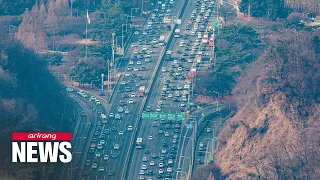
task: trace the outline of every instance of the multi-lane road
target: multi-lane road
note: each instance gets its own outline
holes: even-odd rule
[[[62,177],[68,177],[67,173],[75,179],[112,179],[116,180],[125,179],[150,179],[163,178],[186,179],[190,168],[192,155],[190,146],[199,146],[199,144],[192,144],[190,140],[193,135],[194,125],[198,120],[194,113],[214,111],[212,107],[201,110],[194,110],[189,104],[191,88],[193,84],[188,79],[191,68],[201,69],[205,63],[196,63],[195,57],[190,54],[209,50],[199,42],[200,30],[193,30],[197,33],[194,37],[188,27],[195,23],[195,18],[208,12],[212,4],[208,1],[175,0],[177,1],[166,1],[165,6],[158,4],[149,16],[141,30],[136,30],[124,57],[130,61],[122,61],[117,71],[121,74],[113,92],[110,104],[100,98],[101,106],[89,101],[90,96],[84,99],[75,94],[71,94],[82,106],[88,116],[82,117],[77,126],[74,154],[75,165],[69,165],[62,173]],[[190,117],[194,119],[186,119],[182,122],[142,119],[141,115],[142,111],[178,114],[186,113],[187,109],[191,111]],[[173,23],[175,19],[181,19],[181,23],[168,25],[163,23],[164,17],[171,18]],[[143,149],[135,149],[136,137],[143,138]],[[139,90],[140,86],[145,86],[147,91],[143,97],[139,97]],[[201,24],[205,30],[215,17],[210,16],[209,20]],[[168,50],[172,50],[172,56],[169,62],[163,56]],[[166,42],[164,46],[159,44],[159,39],[164,36]],[[180,35],[176,36],[175,29],[180,29]],[[103,121],[101,114],[105,114],[107,122]]]

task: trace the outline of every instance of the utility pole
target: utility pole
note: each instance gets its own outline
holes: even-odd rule
[[[112,35],[112,63],[114,72],[113,73],[114,77],[116,74],[116,69],[115,54],[115,32],[113,32]]]

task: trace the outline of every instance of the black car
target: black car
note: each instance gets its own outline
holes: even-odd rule
[[[145,152],[145,154],[150,154],[150,150],[148,149],[146,149]]]
[[[82,175],[85,176],[86,176],[90,175],[90,171],[86,170],[84,171],[83,171]]]

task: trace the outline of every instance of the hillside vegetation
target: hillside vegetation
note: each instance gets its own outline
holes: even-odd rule
[[[70,130],[71,119],[73,110],[72,103],[66,95],[63,87],[53,75],[48,70],[43,60],[31,50],[24,48],[21,44],[14,42],[10,42],[9,45],[1,45],[0,58],[0,82],[1,86],[0,91],[0,130],[1,134],[0,139],[1,152],[0,157],[2,163],[0,163],[0,177],[11,177],[15,179],[29,179],[36,176],[39,172],[36,164],[21,164],[19,165],[11,163],[11,151],[10,147],[11,139],[11,132],[20,131],[66,131]]]
[[[220,167],[223,174],[229,179],[301,179],[306,180],[319,178],[320,158],[319,133],[320,105],[320,74],[319,33],[302,31],[288,30],[284,30],[279,34],[273,36],[271,44],[263,55],[256,61],[251,66],[241,77],[233,92],[238,108],[238,112],[228,122],[220,132],[218,140],[216,159],[216,164]]]

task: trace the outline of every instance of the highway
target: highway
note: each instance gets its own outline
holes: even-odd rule
[[[190,98],[192,84],[188,79],[190,69],[197,67],[198,72],[202,66],[198,64],[185,47],[190,47],[193,42],[195,47],[196,51],[208,51],[207,47],[202,47],[195,36],[190,36],[191,31],[186,30],[190,23],[190,16],[197,15],[195,8],[199,9],[195,1],[187,0],[180,0],[173,3],[166,2],[165,6],[158,4],[149,17],[143,27],[135,32],[130,44],[124,55],[125,59],[131,59],[127,61],[123,61],[117,70],[120,75],[118,83],[115,87],[110,103],[101,100],[103,109],[88,110],[88,119],[84,126],[80,126],[76,144],[80,147],[85,146],[82,150],[77,147],[80,162],[77,167],[71,167],[77,171],[74,179],[94,179],[99,180],[112,179],[116,180],[123,179],[136,179],[175,178],[178,163],[178,172],[181,167],[188,166],[183,157],[191,156],[189,149],[192,130],[183,125],[190,125],[190,119],[181,122],[141,119],[141,110],[153,112],[178,114],[185,113],[187,109],[187,102]],[[167,29],[167,25],[162,23],[164,15],[174,20],[181,17],[181,24],[171,25],[171,29]],[[144,98],[138,96],[140,86],[145,86],[147,90],[151,89]],[[143,149],[135,149],[136,136],[143,138]],[[163,56],[168,50],[172,50],[172,56],[170,61],[166,61]],[[159,39],[163,35],[168,43],[163,46],[159,45]],[[100,113],[106,114],[107,123],[103,123]],[[181,29],[181,34],[175,37],[174,29]],[[195,109],[190,106],[191,116]],[[215,18],[210,18],[209,23]],[[88,127],[90,121],[90,130]]]
[[[142,31],[140,31],[133,37],[131,45],[125,53],[125,58],[131,58],[133,62],[122,62],[118,71],[122,74],[119,80],[119,84],[116,86],[115,93],[110,103],[110,109],[107,109],[108,123],[102,125],[100,133],[94,133],[93,138],[101,139],[105,140],[105,143],[101,149],[96,149],[90,153],[89,146],[87,150],[88,153],[84,162],[90,162],[88,163],[83,163],[82,179],[114,179],[116,180],[121,179],[124,173],[124,164],[127,160],[129,155],[127,150],[131,144],[130,140],[132,136],[133,132],[127,130],[129,126],[133,126],[134,131],[138,129],[134,126],[138,116],[138,111],[141,105],[143,97],[138,97],[139,86],[150,86],[150,80],[152,72],[154,72],[154,67],[159,59],[160,54],[165,48],[161,46],[152,46],[152,39],[159,39],[150,37],[146,38]],[[168,36],[169,31],[168,31],[160,24],[156,26],[160,35]],[[140,55],[141,50],[151,51],[149,59],[151,61],[146,62],[145,59],[148,55]],[[120,106],[124,109],[128,109],[129,113],[118,112],[118,108]],[[118,119],[108,116],[111,113],[115,115],[119,114],[122,118]],[[130,96],[133,92],[136,97],[123,98],[127,95]],[[116,144],[120,145],[118,150],[113,147]],[[108,155],[108,160],[104,160],[104,155]],[[93,163],[97,163],[97,167],[92,167]],[[133,103],[128,103],[131,98]],[[145,70],[140,69],[145,66]],[[134,56],[139,57],[137,60]],[[103,139],[102,136],[106,136]],[[99,116],[98,121],[100,121]]]

